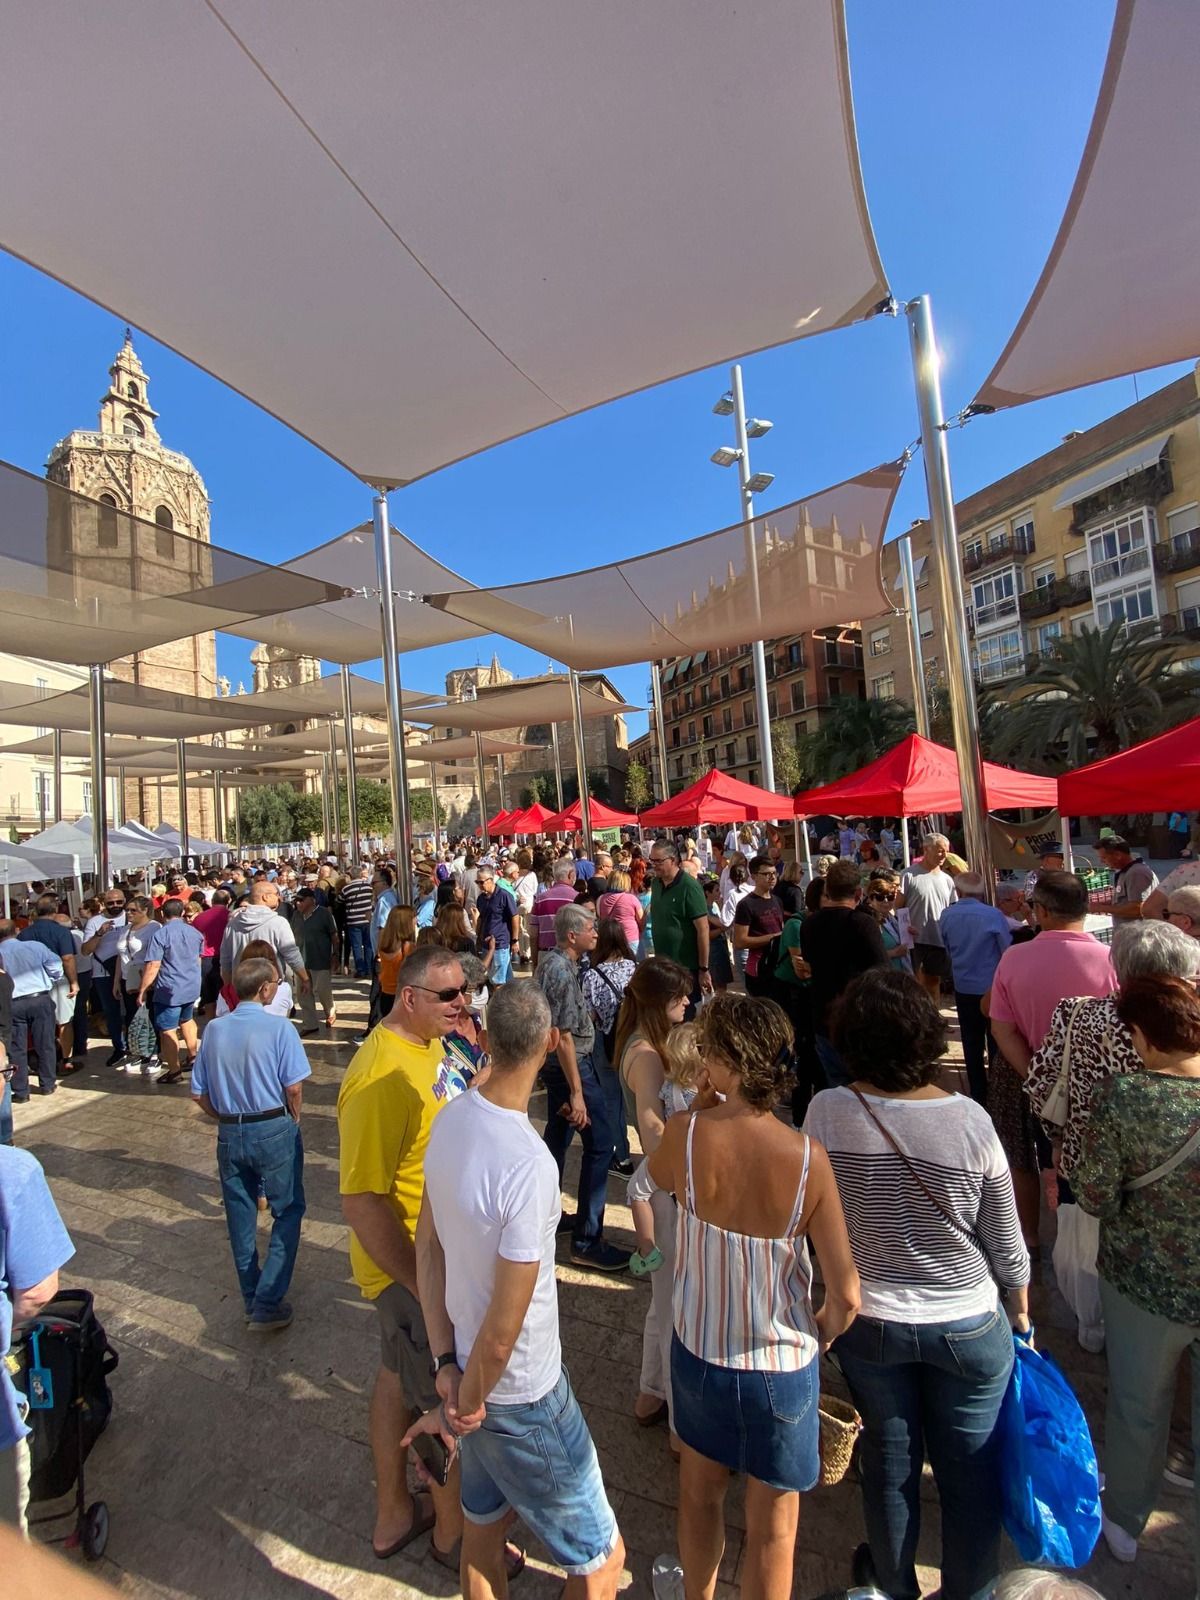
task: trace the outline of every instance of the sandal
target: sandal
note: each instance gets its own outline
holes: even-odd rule
[[[506,1541],[505,1550],[506,1576],[509,1582],[513,1581],[524,1571],[526,1564],[526,1552],[512,1541]],[[429,1553],[436,1562],[456,1574],[460,1572],[461,1536],[448,1552],[440,1551],[431,1538]]]
[[[381,1550],[372,1544],[373,1553],[378,1560],[388,1560],[424,1534],[432,1529],[435,1523],[436,1517],[431,1496],[427,1493],[419,1493],[413,1500],[413,1518],[409,1530],[385,1549]],[[426,1512],[422,1515],[420,1502],[425,1502]]]

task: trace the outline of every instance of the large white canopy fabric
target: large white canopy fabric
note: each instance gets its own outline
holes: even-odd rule
[[[894,610],[883,588],[879,559],[883,535],[904,468],[893,462],[780,509],[686,543],[589,570],[495,589],[428,595],[431,604],[536,649],[579,670],[610,667],[789,634],[845,621],[871,618]],[[432,720],[427,708],[420,720]]]
[[[224,697],[215,702],[228,716],[227,726],[251,726],[294,718],[342,717],[341,674],[332,674],[296,685],[249,694]],[[352,712],[356,715],[385,717],[387,713],[386,687],[382,682],[351,673]],[[404,688],[402,692],[402,709],[406,712],[415,707],[434,701],[437,697]],[[374,642],[375,656],[380,656],[381,640],[376,602]],[[244,711],[245,723],[235,721]]]
[[[1118,0],[1108,57],[1090,132],[1066,212],[1043,272],[1009,342],[973,404],[1001,408],[1200,354],[1200,297],[1196,291],[1196,264],[1200,256],[1200,125],[1200,6],[1193,0]]]
[[[529,684],[488,690],[474,700],[457,701],[423,707],[414,720],[440,727],[449,727],[466,731],[501,730],[570,721],[572,714],[570,687],[562,677]],[[586,684],[580,684],[581,711],[585,719],[597,716],[611,716],[641,709],[600,694]]]
[[[408,744],[405,748],[406,761],[411,765],[440,764],[446,762],[472,760],[476,754],[476,741],[472,735],[456,738],[436,739],[420,744]],[[479,741],[484,758],[521,753],[530,750],[547,748],[541,745],[499,738],[494,735],[484,734]]]
[[[0,63],[0,244],[170,344],[369,479],[398,485],[527,430],[685,372],[859,319],[887,295],[858,168],[842,0],[760,0],[732,15],[723,0],[507,0],[399,4],[389,0],[189,0],[133,8],[125,0],[40,0],[9,15]],[[112,121],[124,85],[136,86],[137,124],[154,134],[96,160],[80,159]],[[137,249],[130,249],[128,184],[136,166]]]
[[[236,696],[225,698],[198,697],[111,678],[105,678],[106,728],[109,734],[163,738],[193,738],[279,720],[280,712],[271,705],[256,705],[258,697]],[[85,733],[89,728],[89,692],[86,683],[69,690],[40,692],[27,683],[0,682],[0,725],[55,728]]]
[[[137,757],[152,756],[158,760],[174,759],[175,747],[170,744],[126,738],[107,737],[105,741],[105,760],[113,765],[119,765],[125,760]],[[16,743],[0,746],[6,755],[27,755],[49,759],[54,753],[54,735],[46,734]],[[61,734],[61,754],[64,760],[90,759],[91,741],[86,734],[68,731]]]
[[[262,738],[242,748],[247,761],[264,761],[273,754],[283,754],[291,752],[308,752],[320,755],[329,752],[328,725],[311,729],[300,729],[293,733]],[[387,734],[354,727],[352,734],[355,748],[387,747]],[[340,723],[336,731],[336,740],[339,753],[344,750],[344,731]]]

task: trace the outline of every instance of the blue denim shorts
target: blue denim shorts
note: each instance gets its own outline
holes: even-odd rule
[[[781,1372],[737,1369],[709,1363],[691,1354],[673,1334],[671,1351],[672,1419],[678,1437],[699,1454],[779,1490],[804,1492],[813,1488],[819,1478],[818,1358],[796,1371]]]
[[[150,1007],[152,1022],[157,1030],[174,1030],[182,1024],[193,1020],[195,1002],[178,1005],[155,1002],[152,997]]]
[[[603,1567],[618,1539],[617,1520],[608,1502],[593,1442],[564,1368],[554,1389],[538,1401],[523,1405],[488,1407],[483,1427],[461,1439],[461,1499],[465,1518],[480,1526],[497,1522],[512,1508],[545,1545],[553,1560],[570,1576],[585,1576]]]

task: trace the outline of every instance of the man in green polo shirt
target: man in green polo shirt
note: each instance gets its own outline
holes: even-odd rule
[[[651,886],[650,917],[655,955],[672,959],[693,975],[692,1002],[697,1001],[702,993],[711,993],[713,985],[709,972],[709,931],[706,896],[698,881],[682,869],[679,850],[673,842],[657,839],[651,847],[650,862],[655,876]]]

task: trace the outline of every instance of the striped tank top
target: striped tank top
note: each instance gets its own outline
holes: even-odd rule
[[[718,1366],[757,1371],[795,1371],[804,1367],[819,1354],[811,1303],[812,1270],[806,1242],[799,1230],[809,1170],[810,1140],[804,1136],[803,1168],[793,1209],[784,1237],[764,1238],[726,1230],[697,1216],[692,1176],[693,1138],[697,1119],[693,1113],[687,1133],[685,1164],[685,1206],[678,1212],[673,1304],[674,1329],[681,1343],[693,1356]]]

